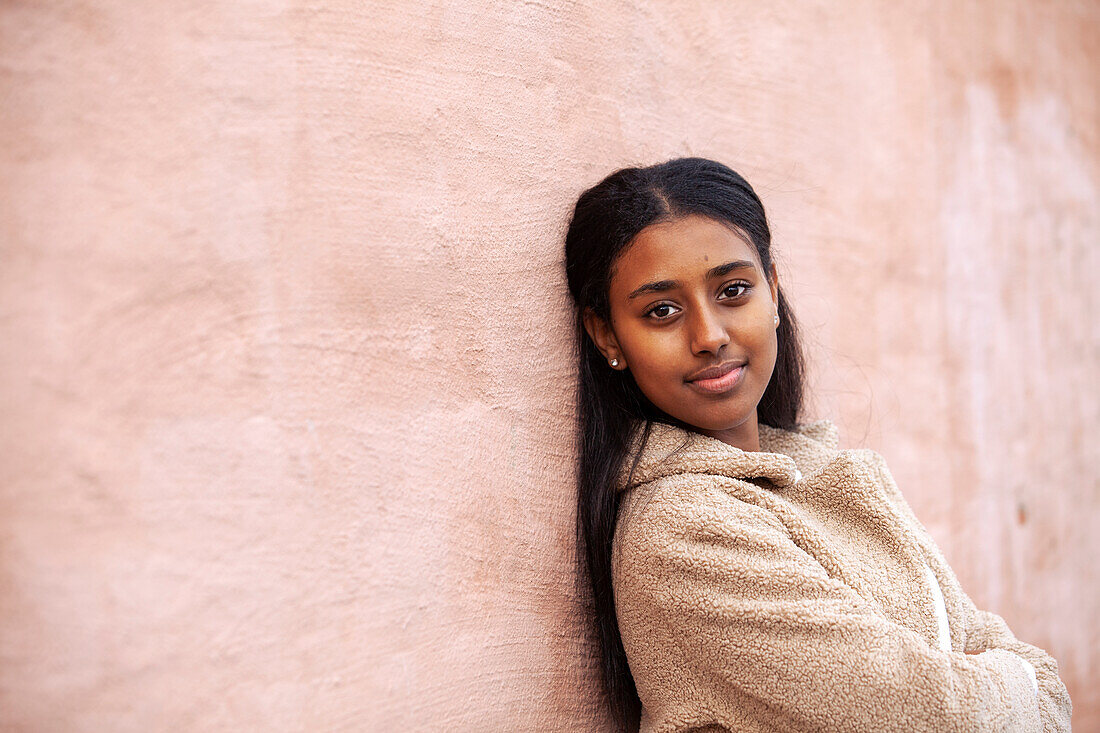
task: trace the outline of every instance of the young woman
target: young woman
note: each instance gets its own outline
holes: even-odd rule
[[[594,622],[612,714],[620,729],[648,731],[1041,731],[1070,730],[1071,701],[1051,655],[1015,637],[1000,616],[975,608],[934,542],[903,498],[880,455],[868,449],[838,449],[837,427],[829,420],[801,423],[803,365],[796,325],[773,264],[769,229],[761,202],[745,179],[722,164],[697,157],[617,171],[579,196],[566,238],[566,270],[575,307],[579,370],[579,489],[577,528],[583,579],[594,600]]]

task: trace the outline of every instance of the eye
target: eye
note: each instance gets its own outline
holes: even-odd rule
[[[671,317],[672,313],[671,311],[675,309],[675,306],[665,303],[658,303],[647,310],[644,314],[645,317],[655,320],[664,320]]]
[[[726,299],[733,299],[740,298],[745,292],[749,290],[751,286],[750,283],[743,281],[736,281],[723,286],[721,293],[726,293],[731,290],[737,289],[741,289],[742,292],[740,292]]]

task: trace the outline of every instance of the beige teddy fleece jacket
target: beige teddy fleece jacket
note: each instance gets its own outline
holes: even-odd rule
[[[837,428],[825,419],[789,431],[759,425],[761,451],[746,452],[707,436],[657,422],[629,481],[629,459],[617,486],[624,494],[613,541],[613,582],[618,623],[629,664],[643,707],[640,733],[663,731],[1069,731],[1072,705],[1054,657],[1016,638],[999,615],[975,607],[934,542],[901,495],[881,455],[869,449],[837,449]]]

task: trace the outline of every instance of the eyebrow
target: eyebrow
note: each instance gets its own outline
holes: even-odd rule
[[[680,287],[681,282],[673,280],[663,280],[647,283],[635,289],[628,296],[629,300],[650,292],[662,292]],[[736,269],[751,268],[755,267],[753,262],[745,260],[736,260],[714,267],[707,272],[706,277],[710,279],[723,276]]]

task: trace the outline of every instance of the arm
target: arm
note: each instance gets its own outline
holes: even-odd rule
[[[979,654],[990,649],[1004,649],[1016,654],[1032,667],[1044,731],[1071,731],[1072,701],[1060,676],[1057,661],[1043,649],[1021,641],[1015,637],[1002,617],[990,611],[978,609],[968,595],[962,593],[967,612],[966,639],[965,652]]]
[[[1021,641],[1015,637],[1002,617],[992,612],[979,609],[961,587],[931,535],[921,523],[904,498],[892,477],[882,456],[875,451],[867,451],[872,464],[878,472],[882,484],[902,515],[923,539],[929,550],[937,556],[949,576],[946,580],[959,591],[963,606],[965,650],[969,654],[978,654],[991,649],[1005,649],[1017,655],[1030,667],[1029,676],[1034,675],[1034,687],[1038,697],[1044,731],[1069,731],[1072,705],[1068,692],[1060,677],[1056,660],[1040,648]]]
[[[700,490],[686,507],[683,497],[655,497],[626,541],[627,578],[617,592],[623,638],[636,675],[659,691],[645,705],[676,707],[680,698],[691,697],[692,710],[726,710],[729,718],[744,716],[766,719],[772,727],[848,731],[1040,731],[1039,712],[1029,677],[1012,652],[997,648],[974,655],[933,649],[917,632],[891,621],[848,585],[830,576],[816,560],[797,545],[784,527],[768,510],[739,500],[718,489]],[[669,690],[663,704],[660,690]]]

